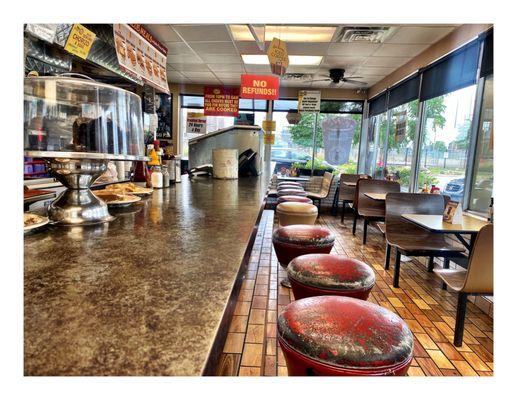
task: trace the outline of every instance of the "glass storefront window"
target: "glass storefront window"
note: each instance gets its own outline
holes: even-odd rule
[[[369,119],[366,154],[366,173],[377,179],[382,179],[385,175],[385,170],[384,157],[386,145],[387,123],[387,113],[383,113],[369,118]]]
[[[492,195],[493,179],[493,75],[485,79],[480,122],[478,133],[478,140],[474,167],[473,170],[473,185],[470,198],[469,209],[481,213],[487,213]]]
[[[318,122],[316,132],[314,170],[316,175],[322,175],[324,171],[355,173],[357,169],[362,115],[362,102],[321,100],[321,112],[318,116]],[[272,160],[277,163],[277,169],[296,167],[301,174],[310,174],[312,165],[312,152],[314,140],[314,126],[316,117],[316,113],[302,113],[300,122],[295,125],[289,125],[286,119],[288,111],[297,109],[297,100],[279,100],[274,102],[274,110],[273,117],[276,121],[277,127],[275,144],[272,149]]]
[[[464,192],[465,178],[469,144],[471,136],[471,124],[477,86],[473,85],[450,93],[427,100],[424,104],[423,126],[418,177],[418,186],[420,190],[426,185],[436,185],[444,195],[450,196],[453,201],[462,201]]]
[[[402,191],[408,192],[410,187],[411,165],[415,135],[418,128],[417,123],[419,100],[415,100],[401,105],[390,110],[390,121],[388,142],[387,146],[386,169],[386,173],[390,175],[400,183]]]

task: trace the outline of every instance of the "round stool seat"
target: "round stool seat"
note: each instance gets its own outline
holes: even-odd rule
[[[308,254],[297,257],[290,262],[287,267],[287,271],[295,299],[301,299],[307,297],[327,295],[333,295],[344,296],[367,300],[369,294],[375,283],[375,274],[371,267],[361,261],[350,258],[343,255],[329,254]]]
[[[303,187],[303,185],[299,183],[295,182],[282,182],[277,184],[277,188],[290,187],[304,188]]]
[[[278,198],[277,202],[278,204],[286,202],[298,202],[302,203],[313,204],[312,200],[306,197],[302,196],[296,196],[292,195],[290,196],[282,196]]]
[[[292,188],[290,189],[279,189],[277,192],[277,196],[279,197],[288,195],[305,196],[306,196],[307,193],[302,189],[296,189]]]
[[[304,203],[298,202],[283,202],[277,205],[276,210],[279,220],[279,225],[284,226],[298,224],[302,224],[313,225],[316,221],[318,215],[318,211],[317,207],[311,204]]]
[[[304,190],[303,186],[288,184],[290,185],[287,185],[277,186],[277,190]]]
[[[318,296],[294,301],[287,306],[278,317],[278,339],[286,360],[289,375],[294,376],[310,375],[333,376],[359,376],[404,375],[409,367],[413,353],[413,335],[404,321],[393,312],[372,303],[353,298],[334,296]]]
[[[278,228],[273,232],[272,241],[279,262],[285,269],[292,259],[301,255],[315,253],[330,253],[333,246],[335,238],[329,229],[321,226],[311,225],[291,225]]]

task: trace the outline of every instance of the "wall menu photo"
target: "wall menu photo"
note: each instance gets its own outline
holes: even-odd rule
[[[166,74],[167,49],[153,37],[140,24],[113,24],[113,28],[115,43],[115,47],[119,63],[122,68],[141,77],[148,84],[161,92],[170,94]]]

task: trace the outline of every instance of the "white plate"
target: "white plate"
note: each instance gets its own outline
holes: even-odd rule
[[[141,200],[138,196],[134,196],[137,198],[135,198],[124,200],[118,200],[114,201],[106,202],[108,206],[113,207],[118,207],[127,206],[140,201]]]
[[[24,226],[24,233],[31,231],[35,229],[43,226],[49,223],[49,219],[47,217],[39,216],[40,217],[43,219],[41,222],[34,224],[26,226]]]

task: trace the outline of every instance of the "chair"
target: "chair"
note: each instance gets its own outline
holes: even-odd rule
[[[469,259],[468,268],[451,270],[445,268],[435,272],[444,282],[448,286],[452,289],[458,292],[458,303],[456,317],[454,337],[454,345],[459,347],[462,346],[465,319],[467,308],[467,300],[468,295],[493,295],[493,225],[489,224],[480,229],[475,240]]]
[[[319,192],[307,192],[306,196],[312,199],[313,201],[316,200],[318,201],[318,212],[320,209],[322,200],[328,197],[332,183],[334,177],[332,173],[328,172],[325,172],[323,178],[322,184],[320,189]]]
[[[341,222],[344,222],[345,206],[347,204],[353,204],[355,196],[355,187],[346,185],[346,183],[356,183],[358,179],[363,178],[369,178],[369,176],[364,174],[341,174],[340,177],[339,186],[338,191],[339,189],[338,202],[342,202],[342,207]]]
[[[385,203],[382,201],[374,200],[367,197],[364,193],[381,193],[400,192],[400,183],[393,181],[371,179],[361,179],[363,178],[357,180],[356,191],[354,202],[354,207],[356,211],[354,216],[353,233],[355,235],[358,216],[364,218],[363,237],[363,244],[366,244],[368,224],[372,221],[384,221],[385,217]]]
[[[436,194],[398,193],[388,193],[386,197],[386,247],[385,270],[389,270],[391,247],[395,248],[396,252],[393,286],[399,288],[399,283],[401,255],[429,257],[428,268],[429,273],[433,270],[434,262],[434,257],[444,257],[444,267],[448,268],[450,257],[463,257],[464,247],[448,242],[445,234],[435,233],[429,231],[403,219],[401,214],[413,214],[442,215],[444,208],[444,196]]]

